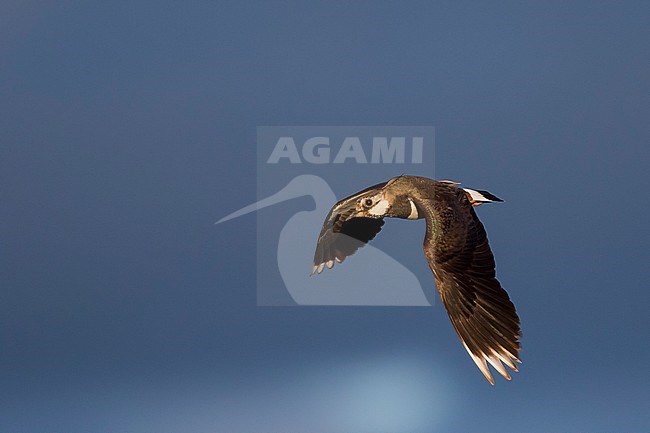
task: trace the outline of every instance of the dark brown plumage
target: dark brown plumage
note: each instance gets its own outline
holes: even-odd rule
[[[489,245],[486,233],[473,208],[483,203],[502,201],[488,192],[459,188],[454,182],[433,180],[414,176],[399,176],[387,182],[373,186],[338,202],[329,213],[321,231],[315,252],[313,272],[320,273],[325,266],[332,268],[335,262],[339,263],[376,236],[381,229],[385,217],[426,220],[426,232],[423,246],[425,256],[434,275],[437,287],[453,326],[467,351],[488,381],[495,384],[487,364],[492,365],[506,380],[511,378],[503,364],[517,372],[520,331],[520,322],[514,306],[496,278],[494,258]]]

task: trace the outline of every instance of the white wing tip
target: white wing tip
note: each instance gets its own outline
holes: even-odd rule
[[[326,263],[321,263],[319,264],[314,264],[312,267],[312,271],[310,275],[319,274],[321,273],[326,265]]]
[[[492,385],[496,384],[495,383],[494,379],[491,374],[483,354],[480,356],[475,355],[469,348],[465,342],[461,340],[464,346],[468,353],[479,369],[484,376],[490,383]]]
[[[340,263],[342,261],[337,258],[335,259],[331,259],[325,262],[319,264],[315,264],[312,266],[312,270],[310,275],[319,274],[323,271],[326,266],[329,270],[333,268],[336,262]]]
[[[511,380],[511,376],[504,366],[504,364],[509,367],[515,372],[519,371],[513,361],[521,363],[518,357],[510,355],[508,352],[501,353],[495,350],[492,350],[490,355],[483,353],[476,354],[472,353],[466,343],[461,340],[466,350],[481,372],[491,385],[495,385],[495,382],[488,366],[488,363],[504,378],[509,381]]]

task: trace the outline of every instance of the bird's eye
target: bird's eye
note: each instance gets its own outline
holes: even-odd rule
[[[373,202],[373,200],[369,198],[364,200],[364,205],[368,207],[372,206]]]

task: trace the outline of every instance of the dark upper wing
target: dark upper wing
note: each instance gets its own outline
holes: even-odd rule
[[[430,229],[425,240],[425,255],[434,274],[440,295],[453,325],[463,344],[474,361],[489,382],[495,384],[487,364],[488,362],[504,377],[509,380],[509,375],[502,363],[517,371],[516,362],[521,362],[518,358],[520,331],[520,322],[513,304],[495,276],[495,264],[484,227],[464,194],[460,191],[457,195],[458,202],[446,209],[455,209],[454,215],[438,215],[443,219],[452,221],[438,227],[455,227],[452,235],[445,238],[446,244],[442,246],[440,241],[443,237],[430,236]],[[437,217],[434,211],[433,218]]]
[[[342,262],[346,257],[351,255],[358,249],[374,238],[384,224],[383,218],[352,217],[356,212],[356,204],[359,198],[365,195],[372,195],[387,183],[381,183],[365,189],[338,202],[330,211],[326,218],[319,236],[315,253],[312,273],[320,273],[325,266],[331,268],[335,262]]]

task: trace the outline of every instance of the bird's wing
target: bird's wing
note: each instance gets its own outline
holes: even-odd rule
[[[347,257],[351,255],[375,237],[380,230],[384,223],[383,218],[354,217],[357,201],[364,196],[372,196],[387,184],[381,183],[365,189],[338,202],[330,211],[326,218],[319,236],[314,257],[312,273],[319,273],[326,267],[331,268],[336,261],[340,263]]]
[[[434,275],[439,293],[453,325],[464,346],[478,367],[489,382],[494,385],[494,380],[486,363],[491,364],[502,376],[509,380],[510,376],[503,364],[517,372],[516,362],[521,363],[517,355],[521,347],[518,341],[521,335],[519,319],[513,304],[495,276],[495,263],[485,230],[467,198],[460,189],[457,189],[455,206],[444,207],[446,212],[454,210],[457,230],[453,236],[446,236],[444,232],[437,236],[428,229],[424,244],[425,254]],[[431,218],[437,219],[438,229],[450,226],[440,222],[451,220],[449,214],[441,215],[439,211],[432,211]],[[436,222],[427,220],[427,226]]]

